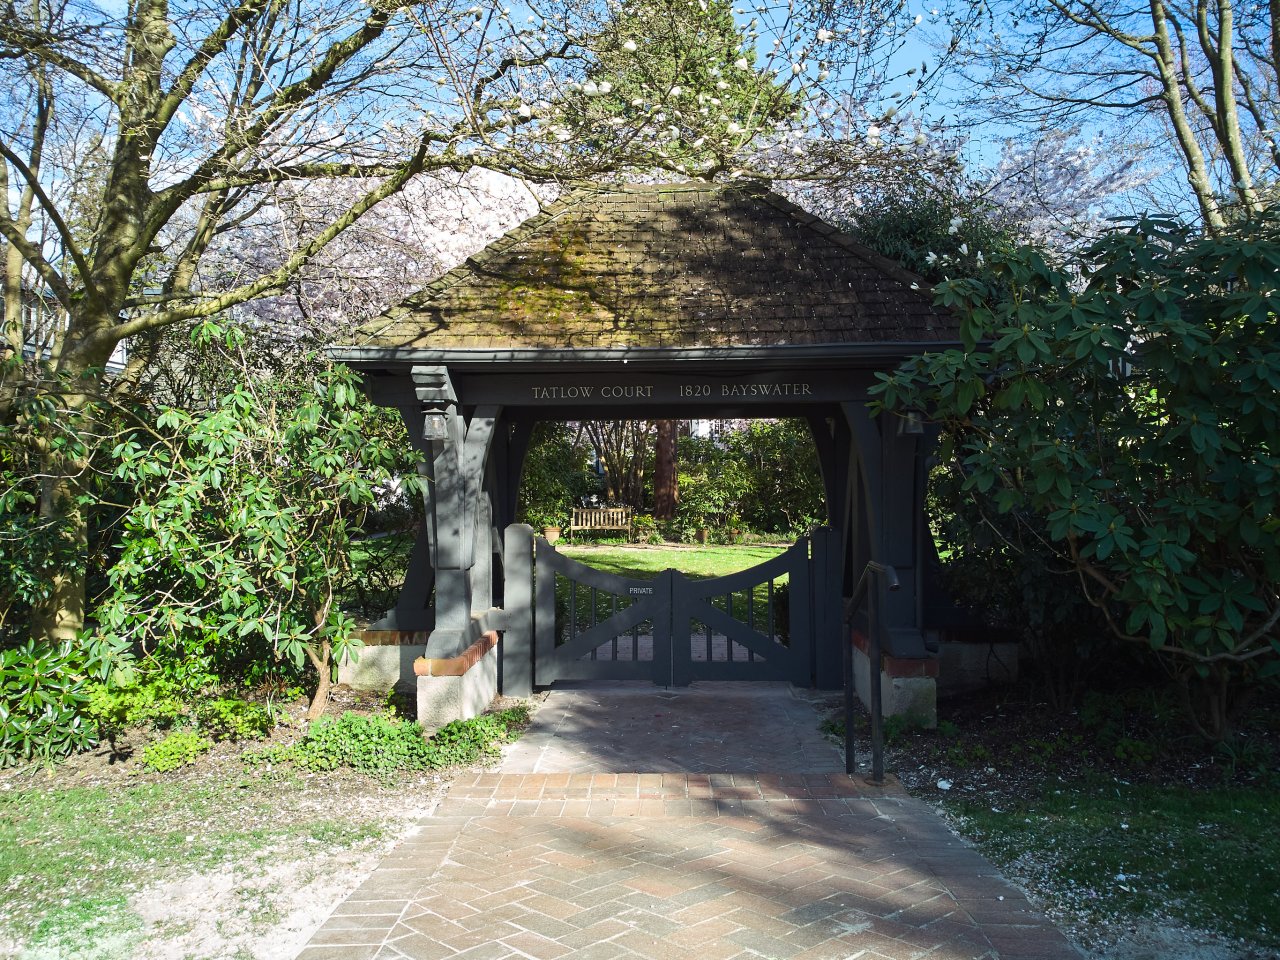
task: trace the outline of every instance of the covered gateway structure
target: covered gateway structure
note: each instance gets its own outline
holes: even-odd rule
[[[869,560],[896,567],[902,589],[879,596],[881,640],[892,678],[884,680],[888,709],[932,710],[932,680],[937,663],[923,627],[925,556],[933,556],[924,513],[926,439],[916,422],[893,416],[871,417],[866,403],[875,375],[909,356],[958,343],[957,321],[932,305],[927,282],[760,185],[689,184],[582,186],[369,324],[333,354],[360,372],[372,399],[399,410],[426,462],[426,515],[397,606],[365,634],[369,670],[383,645],[402,664],[418,654],[420,711],[442,695],[451,711],[464,676],[499,677],[504,692],[519,697],[544,680],[534,639],[534,602],[528,529],[514,525],[522,462],[537,420],[801,417],[811,425],[823,471],[829,530],[812,541],[812,586],[801,603],[811,604],[812,648],[792,679],[823,687],[840,686],[841,645],[849,635],[839,610]]]

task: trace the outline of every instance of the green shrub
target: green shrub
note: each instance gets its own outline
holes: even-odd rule
[[[402,769],[422,769],[428,767],[425,741],[420,727],[413,722],[381,715],[365,716],[346,711],[339,718],[322,718],[312,725],[299,743],[286,749],[284,759],[289,759],[304,769],[317,772],[328,771],[345,766],[367,773],[383,774]]]
[[[212,747],[212,741],[195,731],[178,731],[169,734],[164,739],[149,745],[143,750],[141,761],[143,765],[154,772],[162,773],[171,771],[194,762]]]
[[[224,698],[210,701],[197,707],[196,714],[200,727],[217,740],[258,740],[266,737],[274,725],[273,712],[267,707],[241,700]]]
[[[163,676],[122,684],[109,682],[92,684],[88,691],[86,712],[98,725],[104,736],[113,737],[127,727],[149,727],[157,729],[168,729],[186,717],[188,709],[177,683]]]
[[[963,471],[961,494],[1024,528],[1062,580],[1104,617],[1109,645],[1151,652],[1181,687],[1188,719],[1209,742],[1229,741],[1260,686],[1280,684],[1280,489],[1275,425],[1280,416],[1280,288],[1280,220],[1269,216],[1215,234],[1153,216],[1111,230],[1058,266],[1031,249],[991,256],[981,275],[940,284],[935,302],[957,314],[964,348],[912,357],[873,388],[874,406],[897,416],[924,410],[943,431],[937,459]]]
[[[0,767],[33,760],[52,761],[93,746],[97,741],[96,727],[83,716],[87,700],[84,672],[84,658],[68,643],[52,648],[40,647],[29,641],[23,646],[0,653]]]
[[[245,757],[249,763],[272,762],[292,763],[311,772],[325,772],[344,767],[379,776],[387,776],[396,771],[434,769],[469,763],[497,755],[499,744],[510,741],[528,721],[528,710],[522,706],[497,713],[449,723],[429,739],[424,737],[421,728],[413,722],[384,715],[367,716],[346,712],[337,718],[323,718],[312,725],[301,741],[288,747],[270,749]]]
[[[637,542],[661,544],[663,541],[659,533],[657,520],[651,514],[639,514],[634,517],[632,523],[632,535]]]

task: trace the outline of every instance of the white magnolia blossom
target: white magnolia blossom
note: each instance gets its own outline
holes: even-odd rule
[[[952,235],[956,235],[964,222],[964,218],[959,216],[950,219],[948,230],[948,234]]]
[[[729,134],[736,135],[743,133],[745,129],[738,122],[734,121],[728,124],[726,129]]]
[[[622,48],[628,52],[635,52],[638,48],[635,41],[628,39],[622,44]]]
[[[749,64],[746,58],[740,58],[734,62],[735,67],[740,70],[745,70],[749,69]]]
[[[817,30],[817,40],[824,43],[831,41],[834,37],[834,33],[826,28]]]

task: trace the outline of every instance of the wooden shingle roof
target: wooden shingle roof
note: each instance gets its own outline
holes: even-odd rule
[[[760,185],[688,184],[606,186],[577,189],[357,331],[352,346],[385,349],[709,348],[743,346],[951,342],[958,339],[955,319],[932,305],[928,283]]]

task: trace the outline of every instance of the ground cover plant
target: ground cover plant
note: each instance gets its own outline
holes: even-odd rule
[[[382,714],[369,715],[346,711],[338,718],[326,717],[314,722],[296,743],[245,755],[252,764],[287,763],[312,772],[324,772],[346,767],[360,772],[385,777],[404,770],[432,770],[495,759],[500,746],[515,739],[530,720],[527,706],[518,706],[466,720],[451,721],[426,738],[418,724],[410,720]]]
[[[451,769],[493,760],[500,745],[518,737],[530,717],[526,704],[508,702],[502,710],[444,726],[429,740],[416,724],[387,710],[386,699],[338,688],[343,714],[296,729],[306,704],[298,701],[273,708],[283,722],[270,731],[267,744],[257,743],[259,713],[234,701],[211,701],[191,713],[212,712],[229,734],[217,740],[187,726],[160,732],[125,726],[117,732],[117,743],[71,759],[56,768],[8,770],[0,780],[0,955],[10,947],[96,960],[126,960],[151,951],[184,931],[157,929],[146,890],[176,883],[174,896],[185,896],[184,876],[210,877],[192,888],[203,891],[183,909],[199,912],[228,874],[235,879],[227,893],[241,892],[218,909],[247,913],[245,934],[280,921],[270,903],[294,904],[291,890],[258,889],[274,875],[303,890],[324,871],[340,876],[344,862],[376,855],[380,843],[403,832],[447,786]],[[348,889],[351,878],[320,883],[320,891]],[[328,900],[315,906],[317,923],[332,905]],[[223,948],[219,932],[207,932]]]
[[[886,724],[888,766],[914,795],[936,806],[957,832],[975,844],[1011,878],[1031,891],[1053,920],[1098,956],[1109,957],[1142,945],[1122,942],[1166,925],[1204,931],[1229,940],[1221,955],[1242,958],[1273,956],[1280,944],[1274,904],[1280,896],[1280,841],[1272,827],[1280,811],[1280,704],[1265,700],[1239,732],[1235,748],[1210,749],[1190,728],[1173,689],[1132,681],[1115,690],[1101,684],[1075,709],[1054,710],[1034,684],[1020,684],[939,703],[939,729],[927,732],[896,721]],[[854,737],[864,759],[870,749],[865,715],[860,713]],[[1149,955],[1177,955],[1177,949],[1166,943]],[[843,735],[843,726],[834,715],[827,732]]]
[[[1275,906],[1280,887],[1280,844],[1273,827],[1280,814],[1280,799],[1273,788],[1225,787],[1210,789],[1182,786],[1121,783],[1100,778],[1046,790],[1001,808],[962,796],[946,804],[961,832],[977,842],[1000,867],[1015,869],[1060,901],[1077,904],[1090,915],[1110,922],[1133,916],[1172,916],[1197,929],[1205,929],[1273,949],[1280,949],[1280,931]]]

